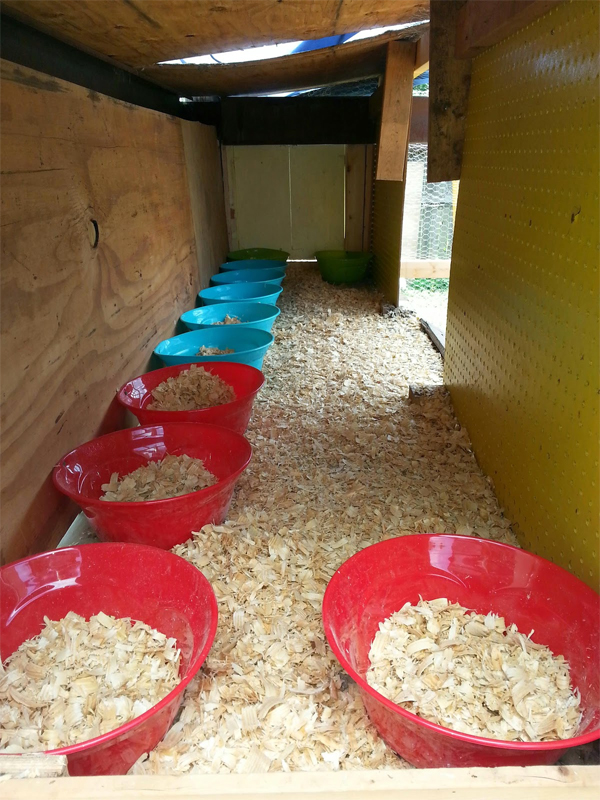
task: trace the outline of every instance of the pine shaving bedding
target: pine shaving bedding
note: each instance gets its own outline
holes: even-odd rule
[[[415,607],[408,603],[380,624],[369,651],[370,666],[366,675],[367,682],[380,693],[405,709],[435,723],[461,732],[489,738],[523,742],[542,742],[570,738],[575,734],[581,720],[579,692],[571,687],[569,666],[562,655],[555,655],[545,646],[520,633],[514,624],[506,626],[503,618],[493,614],[477,614],[443,597],[430,601],[419,600]]]
[[[166,774],[396,768],[410,766],[386,746],[369,721],[355,684],[347,677],[327,645],[322,626],[320,602],[332,573],[359,549],[391,537],[431,531],[465,534],[517,544],[489,483],[478,466],[442,383],[442,362],[414,316],[381,316],[379,295],[368,290],[324,284],[316,267],[291,265],[273,346],[265,358],[267,381],[256,403],[247,436],[253,447],[253,460],[239,481],[227,524],[206,527],[174,551],[201,570],[214,588],[219,604],[219,624],[215,642],[197,679],[188,688],[180,716],[160,744],[132,768],[134,774]],[[418,402],[409,402],[409,384],[431,388]]]
[[[150,410],[173,411],[185,411],[201,409],[229,403],[235,400],[234,389],[218,376],[211,373],[199,366],[192,364],[190,368],[160,383],[152,392],[152,402],[146,407]]]
[[[223,321],[218,321],[212,324],[217,325],[222,325],[237,324],[241,323],[241,319],[235,316],[231,316],[227,313]]]
[[[217,478],[205,468],[203,462],[199,459],[184,454],[179,456],[167,455],[161,460],[149,462],[121,478],[118,472],[112,473],[110,482],[101,486],[104,493],[99,499],[107,501],[132,502],[166,499],[201,490],[217,483]]]
[[[214,347],[201,346],[195,355],[200,356],[210,356],[227,354],[231,354],[235,352],[233,349],[221,349]]]
[[[178,685],[180,654],[175,640],[141,622],[125,618],[114,618],[101,612],[88,620],[70,611],[63,619],[54,622],[44,617],[45,625],[40,634],[25,641],[0,667],[0,753],[13,753],[48,750],[79,743],[109,732],[144,713],[161,700]]]

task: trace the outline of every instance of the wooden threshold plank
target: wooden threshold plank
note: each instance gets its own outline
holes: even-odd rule
[[[564,800],[567,791],[570,800],[596,800],[600,783],[600,767],[557,767],[540,766],[524,768],[512,767],[489,769],[409,769],[320,773],[277,773],[244,775],[132,776],[105,776],[11,781],[6,796],[14,800],[136,800],[178,800],[232,798],[239,800],[273,800],[280,797],[289,800],[395,800],[400,797],[404,800],[491,800]]]
[[[413,260],[401,260],[401,270],[400,274],[401,278],[410,279],[421,278],[425,279],[436,278],[449,278],[451,262],[449,259],[431,260],[422,260],[417,259]]]

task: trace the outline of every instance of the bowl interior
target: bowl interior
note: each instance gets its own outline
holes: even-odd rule
[[[253,282],[249,283],[236,283],[210,287],[199,292],[200,299],[206,298],[211,299],[219,299],[228,301],[277,297],[282,291],[281,287],[276,285],[263,282]]]
[[[555,654],[562,654],[570,663],[572,682],[581,691],[583,716],[579,735],[600,725],[600,674],[598,670],[600,613],[598,595],[566,571],[523,550],[476,538],[445,535],[412,535],[390,540],[368,547],[347,561],[334,575],[326,591],[323,608],[325,630],[331,645],[342,664],[364,689],[401,713],[399,708],[369,687],[364,679],[369,666],[368,653],[379,624],[407,602],[444,597],[482,614],[492,611],[505,617],[506,623],[516,623],[520,632],[527,634],[533,630],[532,640],[550,647]]]
[[[171,355],[194,356],[202,346],[222,349],[232,349],[236,353],[244,353],[270,345],[273,341],[273,335],[263,330],[248,328],[239,329],[234,325],[227,325],[195,330],[164,340],[154,349],[157,355]],[[212,357],[218,360],[221,354],[217,354]]]
[[[3,661],[27,639],[38,634],[42,628],[44,615],[57,621],[71,610],[87,618],[102,611],[107,614],[139,620],[176,639],[181,651],[181,679],[196,671],[206,656],[214,638],[217,621],[216,599],[209,583],[200,572],[182,559],[166,551],[147,546],[118,543],[104,543],[78,546],[43,553],[3,567],[0,571],[0,654]]]
[[[234,283],[253,283],[268,282],[279,286],[285,277],[285,271],[276,268],[270,269],[266,268],[264,269],[247,269],[226,271],[212,276],[211,281],[216,285],[222,285]]]
[[[278,268],[279,269],[285,270],[288,265],[286,260],[264,259],[246,259],[244,260],[236,260],[223,263],[219,266],[220,271],[235,271],[247,269]]]
[[[122,476],[151,461],[159,460],[168,455],[186,455],[202,460],[206,469],[215,475],[220,482],[245,467],[250,458],[251,450],[250,445],[244,437],[232,431],[218,426],[192,423],[169,423],[164,425],[145,426],[115,432],[90,441],[80,446],[63,457],[55,469],[54,478],[59,488],[80,503],[95,501],[107,506],[114,503],[98,500],[103,492],[101,486],[109,481],[113,472],[118,472]],[[179,497],[163,500],[147,501],[127,505],[147,508],[153,504],[178,502]],[[216,491],[216,485],[199,491],[195,495]]]
[[[264,383],[264,376],[260,371],[250,366],[233,362],[209,362],[201,365],[203,369],[219,377],[234,389],[235,400],[230,403],[223,404],[217,408],[224,409],[258,391]],[[137,377],[123,386],[119,393],[119,401],[132,410],[144,408],[152,402],[152,391],[161,383],[171,377],[175,377],[190,368],[190,364],[183,364],[156,370]],[[156,413],[179,413],[177,412],[164,412],[156,411]]]
[[[193,309],[183,313],[180,320],[186,325],[209,325],[224,321],[226,315],[237,317],[242,324],[263,321],[279,316],[281,310],[276,306],[263,303],[246,302],[214,304]]]

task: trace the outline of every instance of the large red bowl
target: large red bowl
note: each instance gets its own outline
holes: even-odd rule
[[[323,602],[323,618],[326,637],[340,663],[359,686],[368,715],[388,745],[416,767],[522,766],[553,763],[568,749],[600,738],[600,597],[571,574],[544,559],[514,547],[476,538],[441,534],[403,536],[370,546],[353,556],[338,569],[328,585]],[[364,678],[369,666],[368,652],[380,622],[409,602],[417,603],[420,595],[425,599],[444,597],[483,614],[494,611],[527,634],[534,628],[534,641],[547,645],[556,654],[563,654],[570,664],[573,684],[580,689],[583,717],[577,738],[545,743],[508,742],[464,734],[433,724],[399,707],[369,686]]]
[[[140,620],[176,640],[181,652],[180,683],[162,700],[142,715],[110,732],[82,743],[46,752],[56,755],[67,755],[70,775],[124,774],[141,755],[155,747],[171,725],[182,701],[184,690],[203,664],[213,642],[217,626],[217,602],[212,588],[201,572],[182,558],[156,548],[137,545],[108,543],[83,545],[42,553],[5,566],[0,571],[0,656],[3,661],[27,639],[39,634],[44,624],[44,615],[58,621],[71,610],[87,618],[101,611],[110,615]]]
[[[229,428],[239,433],[245,433],[251,416],[254,399],[264,383],[264,377],[262,372],[246,364],[229,362],[207,362],[200,365],[207,371],[219,377],[234,389],[235,400],[229,403],[198,410],[173,412],[152,410],[147,408],[152,401],[152,392],[160,383],[190,368],[190,364],[184,364],[163,368],[140,376],[126,383],[120,390],[117,396],[119,403],[132,412],[142,425],[161,424],[168,422],[189,422],[214,424]]]
[[[167,549],[187,540],[193,532],[210,523],[220,523],[225,519],[237,480],[250,461],[252,451],[249,442],[240,434],[219,426],[188,423],[170,423],[118,431],[87,442],[64,456],[53,470],[54,485],[79,505],[100,539],[145,544]],[[218,478],[218,483],[205,489],[169,499],[138,502],[117,502],[100,500],[102,484],[109,482],[112,473],[117,472],[122,476],[149,462],[161,459],[167,454],[174,455],[184,454],[201,459],[207,469]]]

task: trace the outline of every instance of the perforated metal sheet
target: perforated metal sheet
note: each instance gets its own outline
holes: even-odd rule
[[[525,547],[567,568],[594,587],[598,587],[599,519],[598,453],[599,447],[599,273],[599,167],[598,56],[600,5],[594,0],[561,5],[474,60],[453,252],[446,345],[446,376],[459,418],[468,428],[480,463],[494,483],[497,492]]]

